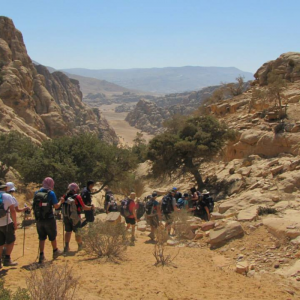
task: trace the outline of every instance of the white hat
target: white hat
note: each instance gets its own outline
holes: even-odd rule
[[[6,184],[7,188],[7,192],[16,191],[16,190],[15,186],[13,182],[7,182]]]

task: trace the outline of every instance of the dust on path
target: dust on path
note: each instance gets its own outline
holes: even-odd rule
[[[260,280],[239,275],[230,269],[219,267],[220,255],[210,250],[205,246],[201,248],[180,248],[167,247],[166,252],[172,256],[179,253],[174,262],[177,268],[167,267],[163,268],[154,266],[155,259],[152,254],[154,245],[147,243],[147,233],[138,233],[136,245],[127,249],[126,254],[126,259],[117,264],[115,263],[92,260],[82,252],[76,252],[77,247],[73,234],[70,245],[72,256],[60,257],[52,263],[63,267],[66,263],[74,269],[74,275],[80,277],[80,285],[78,289],[78,295],[80,299],[141,299],[145,300],[162,299],[187,299],[191,300],[198,299],[216,299],[221,300],[230,299],[235,300],[252,299],[292,299],[290,295],[275,282],[274,277],[263,276]],[[25,256],[22,257],[23,230],[17,230],[17,242],[11,258],[18,260],[19,266],[0,270],[0,274],[5,280],[5,286],[13,290],[19,287],[26,287],[25,279],[30,272],[23,267],[32,264],[37,256],[38,241],[35,226],[26,228],[26,237]],[[62,250],[62,222],[57,220],[58,228],[58,245]],[[50,242],[46,241],[45,257],[51,259],[52,253]]]
[[[137,128],[133,127],[127,122],[126,123],[125,119],[128,113],[127,112],[121,113],[116,113],[114,110],[117,105],[118,107],[118,104],[114,104],[110,105],[101,105],[100,109],[102,113],[109,123],[113,128],[117,134],[120,140],[121,144],[129,146],[133,146],[133,141],[136,136],[137,132],[141,132]],[[146,141],[149,141],[153,136],[150,135],[146,133],[143,133],[144,137]]]

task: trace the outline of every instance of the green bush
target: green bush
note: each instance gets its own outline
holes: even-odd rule
[[[0,299],[3,300],[29,300],[31,299],[29,294],[27,290],[25,289],[18,288],[18,290],[14,293],[4,287],[4,282],[1,278],[0,283]]]

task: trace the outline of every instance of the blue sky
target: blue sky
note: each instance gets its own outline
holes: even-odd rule
[[[41,63],[58,69],[77,67],[96,69],[115,69],[178,66],[233,66],[245,71],[255,72],[264,62],[275,59],[282,53],[292,51],[300,51],[300,24],[299,20],[300,0],[205,0],[98,0],[12,0],[6,1],[0,0],[0,14],[12,18],[16,26],[23,34],[29,55],[33,59]]]

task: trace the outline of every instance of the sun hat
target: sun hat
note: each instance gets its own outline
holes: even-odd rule
[[[16,190],[15,186],[13,182],[7,182],[6,184],[7,188],[7,192],[11,192],[16,191]]]
[[[205,189],[202,191],[202,194],[209,194],[210,192]]]

